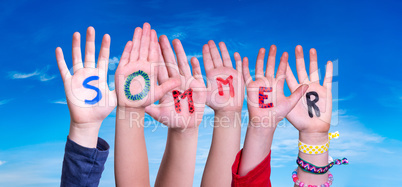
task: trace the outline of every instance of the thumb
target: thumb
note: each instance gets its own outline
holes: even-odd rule
[[[308,85],[304,84],[300,86],[288,97],[288,100],[292,109],[293,109],[298,102],[307,90],[309,87]]]
[[[178,78],[169,78],[167,81],[162,84],[158,86],[157,87],[155,95],[155,101],[156,101],[162,98],[168,92],[179,86],[180,86],[180,79]]]
[[[150,105],[146,107],[145,108],[145,112],[151,116],[151,117],[156,118],[158,115],[159,117],[160,111],[160,110],[158,106],[154,104]]]

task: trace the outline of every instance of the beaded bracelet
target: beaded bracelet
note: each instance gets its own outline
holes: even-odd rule
[[[301,169],[306,172],[314,174],[323,174],[327,173],[327,171],[335,165],[347,165],[348,163],[348,162],[347,158],[340,159],[336,159],[328,164],[327,166],[323,166],[323,167],[316,166],[298,157],[296,161],[296,162]]]
[[[330,172],[328,175],[328,181],[323,184],[319,185],[320,186],[314,185],[308,185],[300,181],[297,176],[297,168],[292,172],[292,176],[293,182],[294,182],[296,186],[303,187],[327,187],[331,186],[334,179],[332,174]]]
[[[300,139],[298,143],[299,151],[307,154],[322,154],[328,151],[329,147],[329,140],[334,139],[338,139],[339,137],[339,132],[337,131],[333,133],[328,133],[328,139],[329,139],[327,143],[320,145],[312,145],[306,144],[302,142],[301,143]]]

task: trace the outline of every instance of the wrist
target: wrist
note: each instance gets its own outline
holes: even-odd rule
[[[128,107],[118,106],[116,110],[116,121],[121,121],[128,124],[130,128],[135,127],[140,128],[144,128],[145,112],[145,108],[141,107]]]
[[[250,131],[254,133],[252,134],[265,135],[273,135],[276,129],[277,124],[265,123],[261,123],[249,121],[249,122],[248,126],[247,131]]]
[[[249,136],[254,137],[252,138],[258,141],[256,142],[264,142],[264,144],[270,140],[271,140],[271,143],[275,132],[275,128],[267,127],[262,127],[264,128],[254,126],[250,122],[247,129],[247,136]]]
[[[97,144],[99,130],[102,122],[86,123],[78,123],[72,122],[70,123],[70,127],[69,136],[68,134],[69,139],[80,145],[84,147],[91,148],[96,148]]]
[[[299,140],[304,143],[306,144],[315,145],[319,145],[327,143],[329,141],[328,136],[328,132],[299,132]]]
[[[215,111],[214,122],[214,127],[240,127],[241,123],[241,111]]]
[[[241,116],[241,111],[243,110],[214,110],[216,118],[217,117],[235,117],[237,114],[237,116]]]
[[[140,113],[145,112],[145,107],[136,107],[120,106],[118,104],[117,109],[117,110],[125,112],[138,112]]]
[[[198,127],[192,127],[188,128],[169,128],[168,130],[173,134],[174,134],[185,137],[192,137],[196,135],[198,135]]]

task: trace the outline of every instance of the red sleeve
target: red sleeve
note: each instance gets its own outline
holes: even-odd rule
[[[256,187],[271,187],[270,178],[270,171],[271,173],[270,162],[271,158],[270,153],[268,155],[261,163],[252,170],[251,171],[246,174],[248,175],[242,176],[238,175],[238,172],[241,160],[242,153],[242,149],[237,155],[234,163],[232,167],[232,187],[251,187],[249,186]]]

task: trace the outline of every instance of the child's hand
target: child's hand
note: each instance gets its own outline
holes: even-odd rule
[[[276,46],[272,45],[270,48],[265,75],[263,70],[264,64],[265,49],[261,48],[258,55],[256,64],[255,75],[256,79],[254,82],[250,75],[248,62],[248,58],[244,58],[243,67],[243,74],[247,89],[247,100],[249,113],[250,123],[253,127],[271,127],[275,128],[278,123],[288,114],[300,99],[303,93],[307,89],[307,85],[298,89],[289,97],[285,97],[283,90],[284,83],[288,58],[288,53],[284,52],[281,58],[276,77],[274,76],[275,66]]]
[[[224,42],[219,43],[222,55],[222,59],[219,53],[218,48],[212,40],[203,46],[203,55],[204,65],[206,73],[207,79],[207,91],[208,89],[206,104],[214,110],[221,112],[229,111],[230,112],[241,112],[244,99],[244,84],[242,76],[241,59],[240,55],[236,52],[234,56],[236,63],[236,69],[232,68],[232,63],[228,51]]]
[[[317,63],[317,54],[315,49],[310,49],[310,79],[309,79],[306,71],[302,46],[297,46],[295,51],[296,55],[296,65],[299,82],[302,84],[308,84],[309,88],[295,107],[287,116],[287,119],[302,133],[320,133],[327,137],[323,141],[328,141],[327,132],[329,131],[332,112],[332,96],[331,91],[333,66],[331,61],[328,61],[326,69],[326,73],[323,86],[320,85]],[[294,92],[300,85],[295,78],[289,66],[288,66],[286,74],[287,74],[286,80],[291,92]]]
[[[116,96],[114,91],[110,91],[107,82],[107,74],[109,58],[110,44],[110,36],[106,34],[103,39],[99,55],[97,68],[95,68],[95,31],[93,27],[89,27],[87,30],[84,67],[81,56],[80,35],[78,32],[74,33],[72,45],[72,55],[74,76],[72,76],[65,62],[61,48],[56,48],[56,57],[63,81],[71,118],[71,125],[69,138],[78,143],[84,146],[93,146],[94,141],[91,141],[90,145],[83,139],[87,139],[91,136],[91,140],[95,140],[95,145],[96,147],[97,134],[103,120],[109,115],[116,105]]]
[[[179,79],[168,79],[162,84],[158,85],[156,80],[158,73],[158,67],[162,61],[159,54],[159,48],[156,35],[156,31],[151,29],[150,24],[146,23],[143,26],[143,30],[140,28],[136,28],[134,33],[133,42],[129,41],[126,45],[120,60],[119,66],[116,71],[115,79],[116,83],[116,90],[118,98],[118,103],[119,107],[140,108],[144,108],[152,104],[156,101],[163,97],[166,93],[179,85]]]
[[[162,97],[158,105],[153,105],[146,107],[146,112],[158,121],[172,128],[177,128],[182,129],[196,127],[199,125],[202,120],[204,111],[206,96],[206,90],[198,60],[194,56],[191,60],[193,71],[193,76],[185,53],[185,52],[181,43],[178,39],[173,40],[173,46],[176,53],[177,63],[174,54],[167,37],[164,35],[160,37],[161,55],[163,54],[163,58],[166,64],[159,67],[158,78],[158,82],[162,84],[169,80],[169,77],[173,77],[180,78],[181,82],[181,85],[176,87],[170,92],[169,92]],[[156,34],[154,36],[153,41],[157,42]]]

